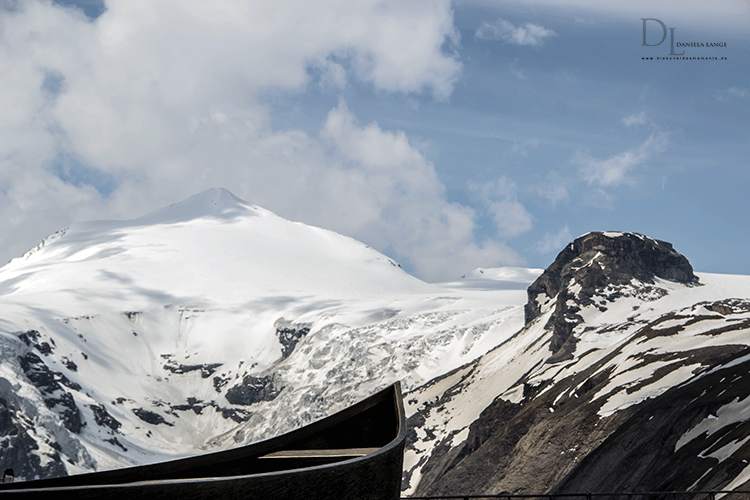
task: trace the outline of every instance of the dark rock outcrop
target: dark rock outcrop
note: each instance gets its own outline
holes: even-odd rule
[[[240,385],[230,388],[225,395],[226,399],[232,404],[241,405],[251,405],[257,402],[264,401],[270,401],[276,398],[280,392],[282,388],[277,388],[275,384],[272,376],[256,377],[248,375],[243,378],[243,381]]]
[[[97,425],[110,428],[114,432],[116,432],[122,424],[110,414],[103,405],[89,405],[89,407],[93,413],[94,419]]]
[[[29,430],[33,431],[33,422],[20,418],[17,414],[17,409],[12,407],[5,399],[0,398],[0,462],[5,466],[13,469],[17,478],[41,478],[66,476],[67,472],[59,453],[55,448],[57,443],[50,443],[52,450],[44,452],[40,451],[39,447],[35,441],[29,434]],[[43,461],[42,457],[47,457]]]
[[[678,446],[679,439],[692,427],[708,418],[714,418],[722,407],[750,397],[750,361],[734,364],[725,361],[747,359],[750,350],[736,346],[734,350],[718,348],[710,357],[711,361],[724,358],[727,368],[711,371],[692,384],[674,387],[659,398],[649,398],[628,413],[628,417],[617,430],[579,461],[549,493],[562,493],[580,491],[704,491],[726,489],[726,484],[745,468],[750,457],[750,444],[746,443],[750,431],[750,421],[731,422],[709,433],[703,433]],[[739,449],[722,457],[721,449],[733,445]]]
[[[169,364],[169,363],[164,365],[164,369],[176,374],[183,374],[195,371],[201,371],[201,378],[209,378],[223,363],[199,364],[192,365],[174,364],[175,363]]]
[[[141,408],[136,408],[132,410],[135,415],[143,421],[150,424],[155,425],[165,424],[169,426],[173,426],[175,425],[165,420],[163,416],[157,413]]]
[[[431,449],[406,443],[420,460],[404,479],[404,489],[412,488],[414,476],[420,478],[413,495],[483,495],[625,491],[666,491],[723,489],[746,468],[750,455],[750,420],[738,414],[750,398],[750,347],[739,338],[750,329],[750,301],[740,298],[703,301],[672,310],[656,303],[651,311],[662,311],[658,316],[630,314],[599,318],[597,311],[606,311],[615,301],[629,299],[614,310],[636,310],[668,293],[664,279],[691,287],[699,284],[687,259],[675,251],[669,243],[630,233],[590,233],[575,240],[562,251],[555,261],[529,288],[525,311],[526,327],[515,335],[540,331],[529,326],[544,326],[545,331],[527,351],[537,357],[540,339],[551,333],[549,362],[571,360],[554,368],[539,360],[470,424],[465,440],[454,439],[454,433],[440,435]],[[439,426],[440,412],[424,403],[408,420],[413,438],[426,435]],[[446,407],[460,407],[444,395],[453,392],[463,404],[471,404],[461,393],[472,392],[473,376],[463,378],[440,396]],[[613,340],[612,346],[590,346],[586,352],[575,352],[576,340],[585,331],[591,338],[601,335]],[[486,378],[495,356],[484,365],[482,357],[473,363]]]
[[[46,356],[53,352],[53,348],[48,342],[40,340],[42,337],[39,331],[35,330],[29,330],[29,331],[20,333],[18,336],[21,341],[23,341],[26,346],[35,348],[40,353]],[[50,340],[54,345],[54,340]]]
[[[276,329],[276,335],[282,346],[282,358],[285,359],[291,354],[300,340],[310,332],[310,324],[294,324],[290,321],[281,318],[276,321],[274,325]]]
[[[192,397],[187,397],[187,403],[182,405],[177,405],[171,406],[171,410],[184,411],[193,411],[196,415],[200,415],[202,413],[203,409],[210,405],[196,398]]]
[[[240,409],[224,408],[221,411],[222,417],[226,419],[231,419],[236,422],[239,423],[245,422],[249,420],[252,414],[249,412]]]
[[[708,347],[677,354],[665,354],[648,360],[657,363],[669,360],[675,362],[671,369],[699,362],[705,367],[692,383],[678,385],[661,394],[601,419],[597,413],[606,398],[595,399],[595,395],[610,382],[610,374],[599,370],[606,362],[606,358],[581,372],[572,374],[537,394],[531,393],[518,404],[497,399],[470,425],[468,438],[458,446],[430,459],[423,468],[424,474],[414,495],[469,495],[516,493],[566,493],[624,491],[674,491],[723,489],[750,458],[750,420],[729,421],[711,433],[700,433],[676,446],[687,431],[706,419],[715,419],[721,408],[750,398],[750,348],[738,345]],[[739,449],[725,459],[720,450],[733,446]],[[633,338],[633,344],[640,342],[644,337]]]
[[[66,428],[72,432],[79,433],[83,424],[79,410],[75,403],[73,396],[62,387],[65,386],[76,391],[80,390],[80,385],[71,381],[61,373],[52,371],[38,356],[30,352],[18,358],[20,365],[26,376],[39,390],[47,407],[58,413]]]
[[[583,321],[580,315],[581,309],[592,305],[604,311],[607,303],[623,296],[638,296],[646,300],[653,300],[665,294],[666,290],[655,286],[655,277],[690,285],[698,282],[691,265],[685,257],[674,250],[670,243],[653,239],[637,233],[591,232],[578,238],[561,251],[557,258],[527,290],[528,300],[525,306],[525,320],[527,325],[539,317],[550,307],[555,308],[546,326],[554,331],[549,348],[553,353],[550,363],[570,358],[575,348],[573,329]]]

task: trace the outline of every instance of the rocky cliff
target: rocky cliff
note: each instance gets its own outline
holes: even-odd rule
[[[673,249],[670,243],[650,238],[640,234],[616,232],[592,232],[577,238],[560,252],[556,259],[527,290],[528,300],[525,306],[525,320],[527,324],[535,320],[549,307],[554,309],[546,325],[553,333],[550,349],[554,355],[547,362],[552,362],[571,358],[577,342],[572,334],[575,327],[583,322],[580,312],[582,308],[593,305],[601,310],[606,310],[607,304],[625,294],[636,294],[647,300],[653,295],[663,293],[662,289],[654,286],[654,279],[660,278],[684,284],[694,284],[698,281],[688,260]]]
[[[750,400],[746,382],[750,359],[750,282],[694,273],[690,263],[668,243],[637,234],[607,232],[586,234],[568,245],[528,289],[524,328],[481,358],[407,395],[415,440],[407,447],[404,491],[420,495],[630,491],[658,491],[742,487],[750,478]]]

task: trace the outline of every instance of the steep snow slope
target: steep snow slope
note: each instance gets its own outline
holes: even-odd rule
[[[133,221],[106,221],[77,224],[53,234],[34,249],[0,269],[0,436],[0,463],[13,467],[20,478],[42,477],[147,462],[242,444],[286,431],[329,414],[399,379],[410,389],[483,354],[522,326],[525,294],[516,284],[501,284],[492,290],[426,284],[403,272],[396,263],[358,241],[324,230],[285,220],[261,208],[249,205],[223,189],[213,189]]]
[[[614,232],[585,234],[566,249],[529,289],[525,327],[482,357],[405,395],[413,429],[405,459],[407,493],[432,494],[502,493],[714,489],[738,487],[750,479],[750,388],[746,378],[750,364],[750,277],[699,273],[697,283],[687,261],[680,263],[682,283],[658,277],[663,268],[674,277],[676,269],[660,267],[660,262],[680,260],[669,244],[638,235]]]
[[[109,221],[78,224],[54,234],[21,258],[13,260],[1,270],[0,292],[5,296],[56,295],[55,304],[64,296],[69,301],[63,305],[89,308],[91,303],[140,307],[156,300],[195,305],[236,304],[254,298],[291,295],[342,296],[359,297],[382,293],[427,292],[430,287],[398,269],[396,264],[374,250],[354,240],[326,230],[287,221],[261,208],[246,204],[225,190],[209,190],[182,202],[132,221]]]

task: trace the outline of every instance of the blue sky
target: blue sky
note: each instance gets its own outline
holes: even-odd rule
[[[561,6],[543,0],[524,2],[306,3],[258,3],[249,11],[243,4],[186,2],[181,10],[137,2],[32,2],[0,11],[0,57],[10,69],[0,76],[6,104],[0,132],[0,210],[6,213],[2,260],[17,256],[54,230],[79,220],[134,217],[217,185],[285,217],[328,228],[358,238],[399,261],[405,269],[427,280],[453,279],[477,267],[512,265],[546,267],[565,244],[584,232],[599,230],[634,231],[671,242],[700,271],[749,275],[750,154],[750,33],[750,8],[745,1],[634,3],[624,7],[579,0]],[[643,46],[643,18],[658,19],[674,31],[675,53],[718,60],[659,60],[670,55],[669,35],[660,46]],[[649,20],[648,43],[659,42],[663,28]],[[726,47],[679,47],[687,43],[726,43]]]

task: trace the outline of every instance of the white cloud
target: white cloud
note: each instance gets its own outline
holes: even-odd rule
[[[314,192],[319,196],[323,192],[328,200],[319,202],[317,216],[335,229],[372,243],[377,248],[391,247],[396,255],[408,259],[421,276],[431,280],[455,278],[457,262],[464,268],[472,268],[489,263],[496,265],[520,261],[516,253],[499,241],[474,242],[475,212],[470,208],[445,201],[443,196],[445,188],[439,180],[433,166],[409,141],[403,132],[383,131],[376,122],[361,127],[342,101],[338,107],[331,111],[320,135],[334,146],[334,154],[327,160],[335,162],[316,181],[307,178],[307,182],[314,182]]]
[[[518,142],[514,141],[512,146],[509,151],[508,155],[511,157],[520,158],[524,159],[528,157],[529,150],[538,148],[541,143],[539,138],[533,137],[535,138],[527,138],[522,142]]]
[[[402,132],[384,130],[375,123],[361,126],[343,103],[331,111],[317,136],[294,129],[273,129],[270,118],[275,109],[268,96],[296,96],[315,84],[338,90],[356,82],[385,93],[430,95],[437,100],[448,99],[462,71],[454,50],[459,40],[448,1],[382,2],[183,2],[178,6],[162,2],[112,0],[104,14],[92,22],[77,11],[39,0],[20,3],[15,11],[0,10],[0,194],[0,260],[6,261],[36,244],[42,236],[75,221],[99,218],[133,218],[213,186],[225,186],[241,197],[295,220],[324,226],[356,237],[413,265],[422,278],[454,277],[457,261],[473,266],[519,263],[517,254],[498,241],[475,242],[474,210],[447,202],[433,166]],[[59,167],[59,158],[75,158],[85,176]],[[97,190],[95,178],[105,179],[110,188]]]
[[[448,6],[432,2],[385,8],[379,2],[327,4],[327,10],[311,2],[266,2],[182,3],[178,9],[168,3],[120,1],[108,3],[108,10],[90,26],[85,26],[76,43],[56,47],[49,43],[37,48],[51,51],[50,62],[70,59],[69,66],[57,68],[66,78],[69,89],[58,98],[55,115],[85,160],[99,168],[118,169],[121,157],[142,164],[171,147],[176,148],[183,136],[184,121],[216,110],[258,114],[257,97],[268,91],[302,92],[316,70],[320,75],[321,83],[342,89],[351,77],[387,92],[430,92],[438,99],[447,99],[462,68],[455,57],[440,51],[445,40],[457,40]]]
[[[566,225],[562,230],[555,234],[545,233],[545,237],[535,245],[534,250],[538,253],[544,255],[553,252],[557,252],[561,251],[563,247],[574,239]]]
[[[476,194],[495,223],[499,235],[506,238],[517,236],[531,229],[532,225],[532,216],[517,199],[516,186],[512,181],[505,176],[500,176],[497,180],[481,184],[473,182],[468,183],[468,188]]]
[[[554,31],[545,28],[539,25],[530,23],[526,23],[522,26],[515,26],[511,23],[500,18],[493,24],[485,22],[475,31],[475,36],[483,40],[497,40],[501,39],[507,43],[519,45],[526,45],[537,46],[542,45],[545,39],[556,35]]]
[[[265,92],[300,93],[318,77],[321,85],[340,89],[355,79],[380,91],[409,94],[430,92],[436,99],[447,99],[460,73],[460,62],[440,47],[458,41],[449,4],[428,1],[421,4],[339,3],[326,5],[335,12],[307,3],[212,4],[185,3],[178,12],[158,3],[109,3],[107,12],[93,23],[76,13],[51,4],[28,2],[21,11],[0,13],[1,28],[0,119],[0,176],[4,259],[16,256],[38,242],[41,236],[80,219],[135,217],[212,186],[227,186],[237,195],[293,219],[327,227],[358,238],[408,263],[425,279],[454,278],[460,268],[521,263],[517,254],[499,241],[475,241],[475,213],[471,208],[447,202],[433,166],[402,132],[383,130],[376,122],[361,126],[343,102],[329,113],[318,137],[298,130],[275,130],[270,126],[271,105],[259,104]],[[98,192],[90,178],[74,179],[70,169],[55,167],[60,157],[76,157],[81,169],[112,182],[112,192]]]
[[[346,68],[341,64],[329,58],[316,63],[316,67],[320,70],[320,83],[321,87],[325,88],[342,89],[346,87],[349,77],[347,74]]]
[[[718,90],[715,95],[716,99],[720,101],[726,101],[734,98],[741,99],[750,96],[750,91],[745,88],[735,87],[731,87],[725,90]]]
[[[632,114],[624,117],[621,119],[621,123],[628,127],[636,127],[648,123],[648,118],[644,110],[640,112]]]
[[[590,185],[595,185],[602,188],[618,186],[624,184],[633,184],[634,180],[630,174],[633,169],[647,161],[653,155],[664,151],[668,142],[668,132],[652,124],[648,138],[639,146],[603,160],[598,159],[579,151],[571,161],[579,170],[579,177]]]
[[[568,190],[564,183],[559,183],[547,182],[537,187],[537,193],[543,198],[550,202],[554,206],[563,201],[569,199]]]

